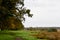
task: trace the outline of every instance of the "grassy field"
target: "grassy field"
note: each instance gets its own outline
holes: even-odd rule
[[[50,32],[46,31],[34,30],[23,30],[13,31],[9,30],[11,31],[4,30],[6,31],[0,31],[0,40],[60,40],[60,32]]]
[[[19,38],[22,40],[39,40],[41,39],[37,39],[36,37],[31,36],[31,34],[36,34],[26,30],[21,30],[19,31],[0,31],[0,40],[19,40]]]

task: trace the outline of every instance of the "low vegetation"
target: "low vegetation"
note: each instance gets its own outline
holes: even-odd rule
[[[60,40],[60,31],[59,33],[56,29],[50,30],[51,29],[48,30],[44,30],[46,29],[42,30],[37,30],[39,29],[35,30],[37,29],[32,30],[34,29],[30,30],[32,29],[28,30],[24,29],[25,30],[18,30],[12,31],[14,30],[8,30],[0,31],[0,40]]]
[[[17,39],[22,40],[38,40],[38,39],[30,35],[31,33],[31,32],[24,30],[26,31],[23,30],[19,30],[21,31],[0,31],[0,40],[19,40]]]
[[[52,40],[60,40],[60,32],[51,32],[45,31],[41,31],[36,34],[31,35],[37,38],[37,39],[41,39]]]

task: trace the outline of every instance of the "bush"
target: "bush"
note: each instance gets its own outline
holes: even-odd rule
[[[57,29],[53,28],[51,28],[47,30],[49,31],[47,32],[57,32]]]

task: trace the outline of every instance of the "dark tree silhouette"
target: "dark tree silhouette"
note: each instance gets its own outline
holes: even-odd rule
[[[27,14],[29,16],[27,17],[32,17],[32,14],[30,14],[30,10],[25,8],[24,5],[24,0],[0,0],[0,28],[1,30],[8,29],[20,29],[24,28],[24,24],[23,26],[22,21],[25,21],[25,19],[24,15]]]

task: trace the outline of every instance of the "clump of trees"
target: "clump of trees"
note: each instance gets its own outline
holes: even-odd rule
[[[27,14],[29,16],[27,17],[32,17],[32,14],[30,14],[30,10],[25,8],[24,5],[24,0],[0,0],[0,29],[3,30],[7,29],[11,29],[15,30],[24,28],[24,24],[23,26],[22,21],[25,21],[25,19],[24,15]]]
[[[53,28],[49,28],[48,31],[49,32],[57,32],[57,29]]]

